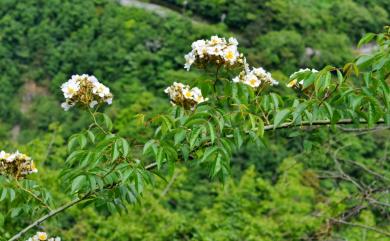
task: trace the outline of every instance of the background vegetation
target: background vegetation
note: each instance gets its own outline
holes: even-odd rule
[[[193,41],[216,34],[227,37],[234,36],[238,38],[243,52],[247,53],[249,62],[272,71],[274,77],[281,82],[279,92],[285,96],[291,92],[283,86],[290,74],[301,67],[321,68],[328,64],[341,65],[374,45],[357,50],[356,45],[364,33],[381,31],[383,26],[389,23],[390,3],[386,1],[342,0],[291,0],[245,1],[203,0],[183,1],[179,0],[153,1],[177,12],[163,16],[146,9],[127,7],[113,1],[103,0],[38,0],[26,1],[4,0],[0,2],[0,123],[1,149],[11,150],[17,148],[32,155],[41,173],[33,178],[55,192],[54,199],[61,201],[66,198],[64,194],[53,190],[61,190],[57,177],[66,157],[65,143],[70,134],[86,125],[87,117],[81,112],[64,112],[59,105],[63,98],[58,87],[74,73],[90,73],[110,87],[115,96],[113,105],[107,112],[115,121],[116,132],[133,138],[140,142],[149,138],[154,130],[150,126],[140,128],[135,115],[141,113],[148,117],[167,110],[169,102],[161,90],[174,81],[188,82],[203,77],[197,71],[188,73],[183,68],[184,54],[188,52]],[[389,131],[349,133],[334,129],[309,128],[306,132],[274,132],[261,150],[256,146],[246,146],[236,153],[232,164],[234,176],[224,184],[209,179],[207,170],[184,163],[172,175],[172,181],[156,180],[157,189],[148,191],[140,206],[129,206],[128,212],[120,215],[90,208],[71,209],[64,215],[42,225],[44,229],[67,240],[311,240],[318,238],[333,240],[387,240],[386,236],[374,230],[350,225],[333,224],[330,217],[337,217],[363,205],[360,191],[349,181],[333,175],[343,172],[361,185],[383,181],[363,169],[368,167],[388,181],[390,177],[389,160]],[[389,231],[390,207],[366,204],[352,219],[362,225]],[[6,213],[7,203],[0,204],[0,236],[9,237],[31,220],[14,218],[17,214]],[[390,197],[385,195],[377,200],[389,204]]]

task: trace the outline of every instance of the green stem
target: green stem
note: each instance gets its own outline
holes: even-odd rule
[[[105,129],[101,127],[98,123],[95,116],[95,113],[92,112],[90,108],[88,108],[88,112],[89,112],[92,118],[94,123],[104,134],[108,134],[106,130],[103,130]]]

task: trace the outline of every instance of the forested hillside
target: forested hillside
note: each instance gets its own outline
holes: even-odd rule
[[[240,50],[252,66],[261,66],[270,71],[279,84],[273,91],[285,97],[293,94],[293,90],[286,87],[291,74],[301,68],[321,69],[328,65],[341,67],[358,56],[376,51],[379,47],[372,43],[357,47],[359,40],[367,33],[384,31],[384,26],[390,24],[390,2],[385,0],[269,0],[261,1],[239,0],[188,0],[144,1],[173,9],[177,14],[160,15],[146,9],[125,6],[116,1],[104,0],[32,0],[28,1],[2,0],[0,4],[0,150],[19,150],[30,154],[38,166],[39,174],[31,177],[53,193],[50,199],[63,203],[69,199],[62,187],[62,179],[58,178],[67,156],[67,140],[72,134],[88,125],[89,117],[85,110],[64,111],[61,107],[63,97],[59,87],[73,74],[82,73],[93,75],[108,87],[114,95],[113,105],[105,113],[113,120],[114,132],[126,137],[136,158],[142,151],[142,146],[154,133],[155,124],[148,120],[157,115],[172,111],[163,89],[174,82],[191,83],[212,78],[210,69],[187,72],[184,68],[184,55],[190,51],[192,42],[215,35],[237,38]],[[192,162],[181,162],[167,178],[152,179],[157,188],[153,189],[146,185],[142,200],[120,214],[99,207],[71,208],[62,215],[43,223],[40,227],[67,240],[205,240],[389,240],[390,230],[390,143],[388,126],[371,127],[355,130],[355,126],[324,128],[309,126],[298,130],[280,130],[271,132],[261,143],[246,145],[234,152],[232,162],[232,176],[225,180],[210,177],[210,171]],[[22,209],[9,211],[12,204],[4,201],[0,191],[0,240],[7,240],[31,221]],[[389,66],[389,59],[382,66]]]

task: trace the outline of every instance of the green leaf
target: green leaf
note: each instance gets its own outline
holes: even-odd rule
[[[337,69],[337,74],[339,85],[343,85],[341,84],[345,81],[344,80],[342,73],[338,70]]]
[[[113,126],[112,122],[108,115],[107,115],[103,113],[104,123],[106,127],[108,130],[112,130]]]
[[[214,144],[216,137],[215,129],[213,125],[212,126],[211,122],[208,122],[209,131],[211,143]]]
[[[22,210],[20,207],[16,207],[18,208],[13,208],[11,212],[11,218],[14,218],[18,216]]]
[[[274,121],[274,129],[275,129],[282,124],[283,121],[287,118],[290,113],[290,110],[288,109],[285,109],[278,111],[275,116]]]
[[[260,118],[258,118],[257,134],[259,137],[263,137],[264,135],[264,130],[265,132],[264,127],[264,121]]]
[[[213,174],[214,177],[221,169],[222,167],[222,158],[220,154],[218,154],[217,157],[214,167]]]
[[[371,33],[367,33],[363,38],[362,37],[358,43],[357,47],[359,48],[364,44],[366,44],[370,42],[376,35],[377,34]]]
[[[113,161],[117,160],[120,154],[119,151],[118,144],[118,140],[116,141],[115,142],[113,146],[112,153],[112,161]]]
[[[96,190],[97,186],[97,183],[95,177],[91,175],[88,176],[88,177],[91,189],[92,190]]]
[[[68,144],[68,152],[71,152],[76,145],[78,140],[77,137],[79,135],[74,135],[70,137]]]
[[[173,123],[172,122],[168,117],[164,115],[160,115],[160,117],[162,120],[162,122],[165,127],[166,128],[168,129],[166,130],[171,130],[172,128]]]
[[[80,134],[77,139],[78,139],[79,145],[80,143],[80,147],[81,149],[85,148],[86,144],[87,146],[87,138],[82,134]]]
[[[203,155],[202,159],[200,160],[200,164],[201,163],[208,160],[209,157],[218,150],[218,147],[214,146],[212,147],[208,147]]]
[[[161,169],[164,158],[164,151],[163,147],[161,147],[158,149],[157,156],[157,160],[156,160],[159,171]]]
[[[128,156],[130,147],[129,148],[129,144],[127,140],[123,138],[121,138],[116,141],[119,141],[120,145],[122,148],[122,153],[124,158],[126,158]]]
[[[145,143],[143,150],[143,154],[146,154],[150,148],[154,145],[156,145],[155,140],[152,139]]]
[[[190,152],[189,148],[190,147],[186,144],[182,146],[181,150],[183,157],[185,161],[188,161]]]
[[[92,143],[95,143],[95,138],[96,140],[94,133],[92,131],[88,130],[87,129],[87,134]]]
[[[143,178],[140,172],[137,172],[136,175],[135,182],[136,186],[136,190],[140,193],[142,193],[143,189]]]
[[[73,193],[79,190],[80,188],[86,180],[86,176],[82,175],[77,177],[73,180],[71,188],[71,192]]]
[[[0,213],[0,231],[3,226],[4,228],[5,219],[4,215]]]
[[[3,188],[2,195],[1,193],[0,201],[6,200],[5,199],[7,195],[7,188]]]
[[[361,56],[357,59],[356,64],[357,66],[358,64],[359,68],[365,68],[371,66],[373,61],[374,61],[375,57],[375,55],[363,55]]]
[[[333,110],[331,106],[325,101],[326,102],[323,102],[325,106],[329,116],[329,119],[332,120],[333,116]]]
[[[235,128],[234,131],[234,138],[237,148],[240,148],[242,146],[243,142],[243,141],[239,128]]]
[[[303,89],[303,90],[307,88],[313,84],[316,79],[316,73],[311,73],[308,78],[304,80]]]
[[[180,143],[185,139],[186,135],[186,130],[182,129],[181,129],[175,134],[174,139],[174,144],[176,145]]]
[[[10,198],[10,202],[12,202],[15,198],[15,191],[14,190],[10,188],[9,191]]]
[[[272,99],[273,105],[274,103],[274,108],[275,110],[278,109],[279,105],[279,99],[277,94],[273,93],[270,94],[270,95]]]
[[[202,128],[200,128],[198,127],[194,132],[193,130],[190,140],[190,149],[192,150],[199,135],[200,135]]]

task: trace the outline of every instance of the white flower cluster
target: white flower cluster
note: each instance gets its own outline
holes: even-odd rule
[[[179,105],[185,108],[185,109],[189,109],[193,110],[194,109],[196,105],[208,100],[208,99],[203,97],[201,91],[198,87],[195,87],[191,89],[189,85],[185,85],[181,83],[177,83],[175,82],[171,86],[166,88],[164,92],[168,94],[170,98],[173,105]]]
[[[295,72],[294,73],[290,75],[290,81],[286,86],[290,88],[300,88],[303,86],[304,82],[304,81],[302,78],[299,82],[298,79],[301,75],[306,75],[313,74],[319,72],[315,69],[311,69],[307,68],[305,69],[300,69],[299,71]]]
[[[192,51],[185,55],[186,62],[184,68],[190,70],[191,65],[194,64],[198,65],[199,67],[203,67],[210,63],[214,63],[218,65],[223,65],[226,67],[232,67],[243,63],[243,55],[239,53],[237,48],[238,44],[237,40],[231,36],[227,42],[225,38],[221,38],[217,36],[212,36],[210,40],[198,40],[192,43]]]
[[[270,85],[268,86],[278,85],[278,82],[272,78],[271,74],[262,68],[261,67],[257,68],[252,68],[252,70],[249,70],[249,67],[246,67],[244,71],[242,71],[239,75],[234,78],[233,77],[233,82],[237,83],[240,82],[250,86],[254,88],[257,88],[261,86]]]
[[[61,238],[59,237],[54,237],[48,238],[48,237],[47,233],[43,232],[37,232],[36,235],[33,236],[26,240],[27,241],[61,241]]]
[[[18,179],[24,177],[29,174],[36,173],[38,172],[37,168],[36,168],[33,160],[28,156],[24,154],[17,151],[14,153],[8,153],[4,151],[0,151],[0,173],[1,175],[5,175],[12,176]]]
[[[113,96],[110,91],[110,89],[98,81],[96,77],[92,75],[82,74],[84,75],[72,75],[70,79],[61,86],[62,91],[66,100],[61,104],[62,108],[66,111],[77,104],[80,104],[88,107],[93,108],[100,103],[104,103],[111,104]]]

